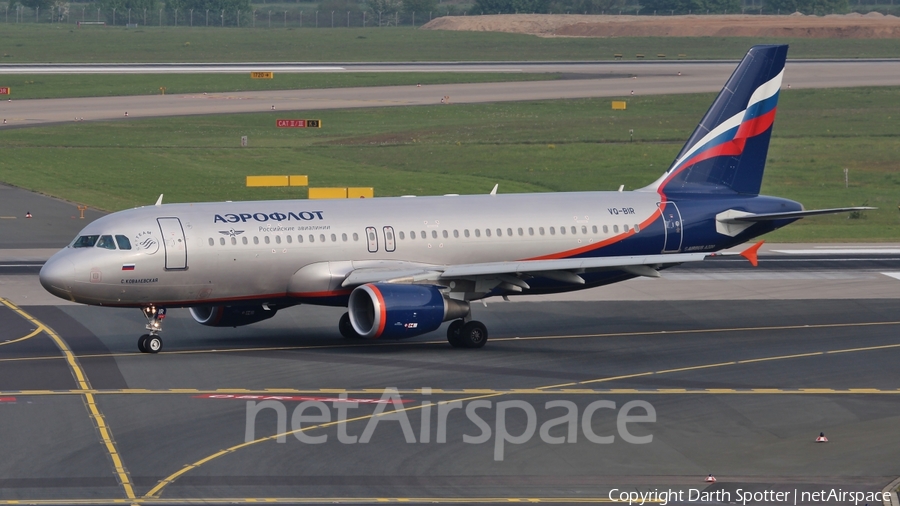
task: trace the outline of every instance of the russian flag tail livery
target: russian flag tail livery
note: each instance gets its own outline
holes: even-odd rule
[[[647,189],[657,191],[662,195],[684,193],[734,193],[757,195],[760,189],[781,84],[788,45],[759,45],[751,48],[742,60],[667,172]]]

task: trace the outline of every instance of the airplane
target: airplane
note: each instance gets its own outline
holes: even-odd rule
[[[234,327],[264,321],[285,308],[301,304],[347,307],[337,326],[345,338],[400,339],[432,332],[448,321],[447,338],[452,347],[481,348],[488,340],[487,326],[473,318],[470,302],[496,296],[555,293],[601,286],[641,276],[659,277],[659,271],[682,263],[700,261],[807,216],[870,209],[866,207],[805,210],[799,202],[759,194],[787,56],[787,45],[759,45],[748,51],[667,171],[649,186],[632,191],[500,194],[459,195],[338,200],[297,200],[162,204],[162,195],[155,205],[113,213],[88,224],[69,246],[52,256],[40,270],[40,283],[51,293],[68,301],[101,306],[141,308],[148,322],[137,346],[141,352],[158,353],[164,345],[160,335],[167,308],[186,307],[199,324],[216,327]],[[755,248],[745,254],[755,262]]]

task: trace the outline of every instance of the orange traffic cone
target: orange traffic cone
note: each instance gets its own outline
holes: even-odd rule
[[[708,477],[706,477],[704,481],[708,483],[714,483],[717,481],[715,477],[711,474],[709,474]]]
[[[825,436],[823,432],[820,432],[820,434],[816,439],[815,441],[818,443],[828,442],[828,440]]]

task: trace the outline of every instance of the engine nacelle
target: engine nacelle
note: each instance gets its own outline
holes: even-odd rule
[[[466,316],[469,312],[469,304],[464,301],[459,301],[445,297],[437,287],[421,285],[383,284],[365,284],[354,289],[350,296],[348,305],[350,320],[355,331],[362,337],[372,339],[382,338],[389,339],[399,339],[417,336],[437,329],[442,322]]]
[[[250,324],[265,320],[274,316],[276,312],[275,308],[267,310],[261,305],[255,305],[251,306],[209,306],[191,307],[190,312],[193,318],[199,323],[206,326],[217,327],[236,327]]]

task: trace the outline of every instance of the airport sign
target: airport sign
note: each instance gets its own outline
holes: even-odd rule
[[[321,128],[321,120],[315,119],[276,119],[276,126],[279,128]]]

